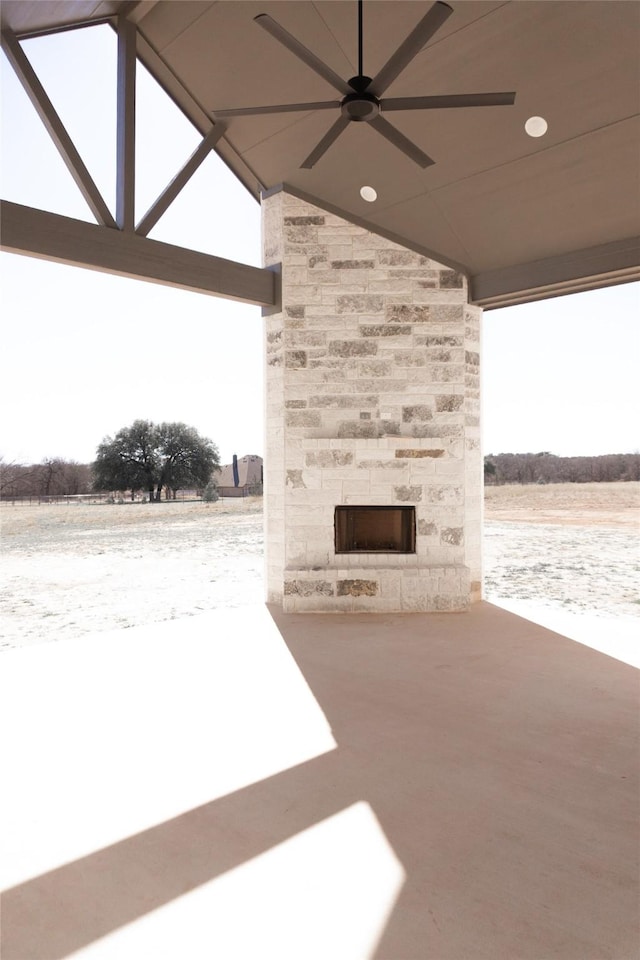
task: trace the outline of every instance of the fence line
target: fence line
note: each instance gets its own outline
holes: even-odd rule
[[[45,496],[41,495],[21,496],[0,495],[0,505],[7,506],[69,505],[77,504],[92,505],[128,505],[145,504],[149,502],[148,497],[138,497],[133,500],[129,497],[122,497],[111,494],[97,494],[59,495]],[[168,499],[163,498],[159,501],[153,501],[159,504],[205,502],[204,498],[191,491],[186,491]],[[244,489],[241,495],[219,496],[218,502],[222,502],[249,499],[262,494],[251,494]]]
[[[58,495],[28,495],[22,496],[0,495],[0,504],[19,506],[74,504],[138,504],[148,502],[148,498],[140,497],[131,500],[130,496],[126,497],[115,496],[109,493],[101,494]],[[167,500],[163,498],[160,503],[187,502],[200,502],[202,498],[191,492],[186,491],[183,495],[178,495]]]

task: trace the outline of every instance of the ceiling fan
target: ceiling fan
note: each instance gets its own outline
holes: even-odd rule
[[[425,168],[436,162],[384,118],[383,113],[406,110],[424,110],[461,107],[512,105],[515,100],[515,92],[439,95],[381,99],[385,91],[408,65],[454,11],[447,3],[437,0],[373,79],[363,73],[363,31],[362,0],[358,0],[358,74],[346,82],[266,13],[254,17],[255,22],[342,94],[342,100],[249,107],[213,111],[214,117],[219,118],[321,110],[339,108],[340,116],[301,165],[304,170],[312,168],[351,122],[367,122],[374,129],[421,167]]]

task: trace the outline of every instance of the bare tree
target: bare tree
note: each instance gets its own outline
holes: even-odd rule
[[[558,457],[546,451],[535,454],[531,453],[521,454],[491,454],[485,458],[485,483],[561,483],[566,482],[577,483],[606,481],[610,482],[640,480],[640,453],[617,454],[588,457]]]

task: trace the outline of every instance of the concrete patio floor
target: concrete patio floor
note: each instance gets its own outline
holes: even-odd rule
[[[635,668],[484,602],[467,614],[288,616],[260,605],[9,652],[2,657],[3,767],[2,960],[50,960],[71,956],[94,960],[360,960],[630,960],[638,956],[638,675]]]

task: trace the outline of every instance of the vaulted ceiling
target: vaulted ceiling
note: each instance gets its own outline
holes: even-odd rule
[[[138,54],[155,77],[204,134],[214,122],[223,122],[227,130],[215,149],[255,196],[282,184],[305,198],[463,270],[471,279],[475,300],[491,305],[640,277],[640,3],[611,0],[532,0],[450,0],[452,13],[384,94],[392,98],[506,91],[516,92],[515,105],[404,111],[386,115],[396,128],[436,162],[423,169],[366,123],[351,123],[311,170],[300,166],[339,115],[339,109],[217,118],[216,111],[261,105],[341,100],[340,93],[253,20],[265,12],[346,81],[358,72],[357,3],[353,0],[229,0],[161,0],[141,3],[4,0],[2,19],[19,37],[125,13],[138,24]],[[363,72],[374,77],[431,6],[430,0],[365,0],[363,7]],[[549,127],[540,139],[527,136],[524,126],[530,116],[544,116]],[[368,204],[358,192],[364,184],[376,188],[378,200]]]

